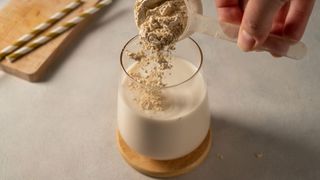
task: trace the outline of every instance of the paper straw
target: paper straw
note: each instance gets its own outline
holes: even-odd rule
[[[77,0],[73,2],[72,2],[65,7],[65,8],[51,16],[46,22],[40,24],[36,27],[29,33],[22,36],[15,42],[11,45],[4,48],[0,53],[0,61],[6,56],[13,52],[17,49],[21,47],[40,34],[52,26],[76,9],[81,5],[83,4],[83,1],[81,0]]]
[[[104,7],[108,5],[113,1],[111,0],[102,0],[94,6],[86,10],[81,14],[77,17],[73,18],[65,23],[49,32],[49,33],[38,38],[33,41],[28,45],[19,49],[5,58],[11,62],[15,61],[19,58],[29,53],[35,49],[45,44],[51,40],[59,36],[65,32],[69,30],[81,22],[89,16],[96,13]]]

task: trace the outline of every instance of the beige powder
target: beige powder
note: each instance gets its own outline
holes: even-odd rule
[[[152,48],[157,50],[161,50],[167,46],[171,45],[177,41],[182,34],[187,24],[187,9],[186,5],[183,0],[137,0],[135,7],[136,23],[139,28],[139,33],[144,42],[147,43],[147,48]]]
[[[129,57],[137,62],[133,69],[131,69],[129,73],[131,77],[135,79],[136,82],[130,83],[128,88],[132,90],[136,95],[135,100],[143,110],[158,111],[163,111],[168,107],[167,101],[162,92],[162,88],[166,87],[163,81],[165,72],[170,70],[172,67],[171,62],[171,53],[174,49],[174,44],[182,34],[186,26],[187,20],[186,6],[183,0],[137,0],[135,6],[135,14],[137,26],[139,27],[140,42],[141,50],[137,52],[126,52]]]
[[[129,72],[130,76],[135,80],[130,83],[128,87],[131,91],[135,93],[136,101],[143,110],[158,111],[164,111],[167,107],[167,101],[162,93],[162,89],[167,85],[163,83],[164,72],[171,69],[170,59],[169,52],[165,52],[153,54],[153,53],[146,55],[143,50],[137,53],[127,52],[127,55],[138,62],[135,65]]]

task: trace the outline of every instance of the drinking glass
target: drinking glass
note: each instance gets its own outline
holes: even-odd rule
[[[156,160],[170,160],[182,157],[190,153],[198,147],[204,140],[208,134],[210,126],[210,114],[207,89],[205,81],[201,72],[203,61],[203,56],[200,46],[191,38],[187,38],[181,41],[177,42],[175,50],[172,51],[172,57],[170,61],[172,65],[172,69],[168,70],[164,78],[166,86],[158,89],[166,100],[167,107],[161,111],[146,110],[141,108],[136,100],[139,98],[139,93],[133,93],[130,84],[140,84],[142,87],[147,88],[145,84],[141,84],[128,72],[138,63],[128,57],[126,52],[137,52],[140,48],[138,35],[129,40],[125,45],[122,51],[120,60],[122,69],[123,70],[118,92],[118,101],[117,116],[118,128],[120,135],[128,146],[137,153]]]

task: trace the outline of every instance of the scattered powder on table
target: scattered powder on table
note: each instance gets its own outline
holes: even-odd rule
[[[217,153],[217,155],[216,155],[219,160],[223,160],[224,158],[224,157],[221,153]]]
[[[262,152],[257,152],[259,153],[255,153],[255,157],[258,159],[262,159],[264,157],[264,153]]]
[[[175,43],[182,34],[186,26],[187,20],[187,9],[183,0],[137,0],[135,6],[135,13],[136,23],[139,28],[140,42],[139,46],[142,48],[137,52],[127,52],[127,55],[132,59],[136,61],[136,65],[129,72],[130,76],[136,80],[139,83],[133,82],[129,84],[129,88],[137,94],[135,100],[143,110],[158,111],[164,111],[168,106],[168,101],[162,93],[162,88],[166,87],[166,85],[163,81],[165,73],[172,68],[171,62],[172,52],[175,48]]]

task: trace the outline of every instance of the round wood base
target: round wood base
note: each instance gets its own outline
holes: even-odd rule
[[[138,171],[146,175],[154,177],[171,177],[181,175],[189,172],[199,165],[207,156],[211,147],[212,139],[211,134],[211,130],[209,130],[208,134],[205,139],[199,147],[189,154],[183,157],[177,159],[171,160],[154,160],[139,154],[133,151],[126,143],[121,136],[120,132],[117,130],[117,141],[119,150],[121,154],[128,164]]]

